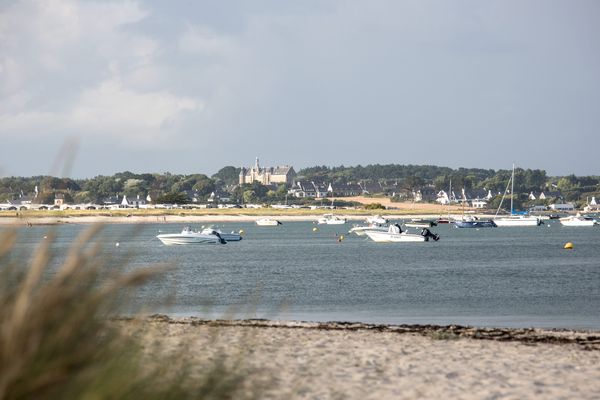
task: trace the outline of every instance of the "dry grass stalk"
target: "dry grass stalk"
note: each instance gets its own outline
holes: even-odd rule
[[[20,265],[9,258],[17,239],[17,233],[10,230],[0,232],[0,336],[0,399],[77,398],[81,399],[124,398],[164,399],[249,397],[252,391],[240,392],[245,377],[228,367],[220,360],[202,367],[202,375],[190,380],[190,364],[183,353],[168,354],[144,347],[139,339],[143,334],[127,334],[110,318],[118,313],[123,300],[123,292],[140,285],[164,271],[164,267],[143,268],[127,273],[108,272],[106,259],[99,257],[100,246],[93,241],[101,227],[95,225],[80,235],[57,271],[49,271],[54,259],[51,248],[54,238],[51,234],[39,245],[27,265]],[[161,354],[160,359],[154,359],[154,353]]]

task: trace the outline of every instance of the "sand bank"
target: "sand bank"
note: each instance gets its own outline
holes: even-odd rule
[[[594,399],[600,392],[600,333],[594,332],[553,331],[518,329],[478,329],[465,327],[401,326],[332,323],[281,322],[260,320],[234,321],[209,321],[190,319],[171,320],[165,317],[157,317],[146,320],[150,337],[168,347],[185,345],[199,369],[203,361],[221,353],[237,355],[244,349],[243,365],[259,372],[253,377],[270,385],[261,398],[318,399],[446,399],[450,398],[471,399],[505,398],[510,399]]]

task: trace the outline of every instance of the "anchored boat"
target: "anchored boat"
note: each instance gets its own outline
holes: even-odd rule
[[[389,227],[387,232],[375,231],[366,231],[366,235],[375,242],[426,242],[431,238],[435,241],[439,240],[439,235],[431,233],[428,228],[424,228],[420,234],[414,234],[404,231],[403,232],[399,224],[391,224]]]
[[[538,226],[542,224],[542,222],[540,218],[534,216],[518,215],[514,213],[513,205],[514,185],[514,181],[515,167],[513,163],[512,174],[501,200],[500,204],[497,210],[496,215],[493,221],[498,227],[517,227]],[[505,196],[508,190],[508,184],[511,184],[511,196],[510,205],[511,215],[504,217],[498,217],[498,213],[502,205]]]
[[[256,220],[256,224],[259,226],[277,226],[282,224],[281,222],[275,219],[269,218],[264,218]]]
[[[562,225],[568,227],[589,227],[600,224],[596,220],[590,217],[582,216],[580,214],[576,214],[578,215],[561,218],[559,220]]]
[[[163,244],[168,245],[204,244],[225,244],[226,240],[217,232],[213,230],[208,231],[206,229],[201,232],[194,231],[187,225],[180,233],[166,234],[160,234],[156,236]]]
[[[318,224],[338,225],[347,223],[346,222],[346,220],[347,219],[338,217],[332,214],[325,214],[320,218],[317,220]]]

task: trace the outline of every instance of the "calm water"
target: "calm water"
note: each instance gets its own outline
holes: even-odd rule
[[[130,257],[128,269],[168,262],[178,267],[135,294],[135,302],[149,312],[217,317],[231,311],[235,317],[255,317],[320,321],[357,321],[379,323],[407,323],[468,324],[480,326],[600,328],[600,228],[565,228],[552,220],[548,225],[534,228],[457,229],[447,225],[431,228],[442,236],[440,242],[389,244],[377,244],[367,239],[345,234],[351,225],[337,226],[319,226],[319,232],[313,232],[314,224],[309,222],[289,222],[277,227],[259,227],[250,223],[218,224],[225,231],[244,229],[244,241],[224,245],[164,246],[154,237],[160,232],[169,233],[179,232],[184,224],[108,225],[100,235],[106,257],[119,256]],[[21,230],[18,248],[26,255],[47,232],[49,227],[35,227]],[[59,235],[54,247],[60,255],[84,227],[80,225],[65,225],[53,228]],[[567,241],[574,242],[574,251],[562,250]],[[338,243],[335,233],[346,235],[345,241]],[[115,262],[110,268],[120,268],[120,262]]]

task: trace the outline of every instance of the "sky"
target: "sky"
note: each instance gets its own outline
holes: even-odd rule
[[[454,167],[509,169],[514,162],[518,167],[545,169],[550,175],[600,175],[600,73],[600,2],[595,0],[438,0],[313,0],[295,1],[265,0],[76,1],[72,0],[0,1],[0,176],[30,176],[44,174],[82,178],[124,171],[214,174],[225,165],[250,166],[258,156],[263,166],[293,165],[296,170],[313,165],[426,164]]]

